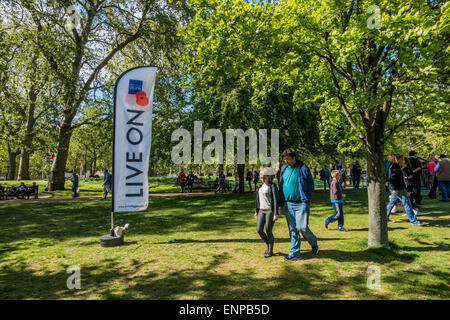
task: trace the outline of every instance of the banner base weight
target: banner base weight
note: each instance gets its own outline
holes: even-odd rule
[[[109,233],[108,235],[104,235],[100,237],[100,245],[103,247],[112,247],[122,245],[124,242],[124,236],[122,235],[119,237],[111,236]]]

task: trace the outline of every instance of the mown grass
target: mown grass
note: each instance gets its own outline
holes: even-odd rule
[[[424,199],[420,219],[429,223],[427,227],[413,227],[398,213],[393,218],[399,222],[389,225],[390,248],[367,249],[368,224],[366,190],[346,190],[345,226],[352,231],[347,233],[337,232],[335,223],[325,230],[322,220],[332,212],[327,192],[317,190],[314,195],[309,226],[319,239],[320,253],[314,256],[307,242],[302,241],[302,261],[285,262],[283,256],[288,253],[290,245],[286,222],[283,216],[275,225],[275,256],[269,259],[263,258],[265,248],[257,233],[253,215],[254,194],[233,194],[199,195],[187,197],[150,197],[148,211],[116,214],[116,225],[130,224],[129,234],[125,238],[126,244],[120,247],[104,248],[99,245],[99,237],[109,231],[110,200],[0,204],[0,299],[449,299],[449,210],[448,203]],[[68,266],[76,265],[81,268],[81,290],[69,290],[66,285]],[[369,266],[381,267],[381,288],[373,291],[366,286]]]

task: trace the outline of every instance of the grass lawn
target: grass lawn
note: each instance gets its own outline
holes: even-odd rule
[[[450,299],[449,204],[425,198],[420,212],[421,220],[428,222],[428,227],[413,227],[399,212],[392,217],[399,222],[389,225],[390,249],[366,250],[368,232],[367,195],[365,190],[348,190],[345,207],[345,225],[351,232],[338,232],[334,223],[326,230],[322,222],[332,211],[327,192],[317,190],[314,195],[310,218],[310,227],[319,239],[320,253],[313,256],[308,242],[302,241],[302,260],[287,262],[282,257],[289,252],[290,245],[285,218],[281,217],[274,227],[275,243],[275,257],[263,259],[265,247],[256,232],[256,223],[253,216],[254,194],[224,194],[150,198],[148,211],[116,214],[116,225],[130,224],[129,234],[125,238],[126,244],[120,247],[104,248],[99,245],[99,237],[109,232],[110,200],[0,204],[0,299]],[[67,269],[71,264],[81,267],[81,290],[70,290],[66,287]],[[376,290],[367,289],[368,266],[381,267],[381,288]]]

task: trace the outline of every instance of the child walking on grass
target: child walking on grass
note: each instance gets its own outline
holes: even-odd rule
[[[344,223],[343,206],[343,199],[345,196],[342,191],[342,188],[339,182],[340,178],[340,174],[338,170],[333,170],[331,173],[333,179],[330,185],[330,199],[335,213],[329,217],[325,219],[325,228],[328,228],[328,224],[338,221],[338,231],[349,231],[343,227]]]
[[[273,182],[273,178],[275,174],[274,170],[271,168],[265,168],[260,173],[260,179],[262,184],[256,191],[256,210],[254,215],[257,220],[257,231],[263,241],[267,244],[267,248],[264,255],[265,259],[273,256],[274,238],[272,231],[275,221],[277,221],[279,212],[278,207],[278,188]],[[264,225],[266,228],[266,232],[264,232]]]

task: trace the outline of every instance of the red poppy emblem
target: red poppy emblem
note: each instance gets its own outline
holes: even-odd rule
[[[140,91],[136,93],[136,103],[140,106],[144,107],[144,106],[148,105],[149,101],[149,100],[145,92],[144,91]]]

